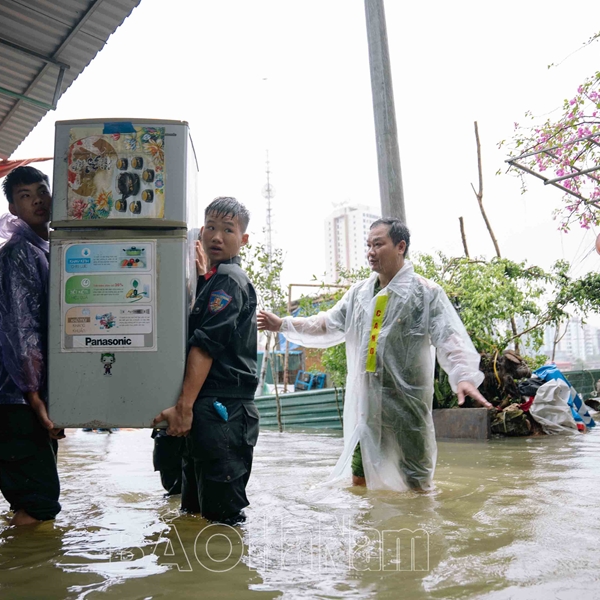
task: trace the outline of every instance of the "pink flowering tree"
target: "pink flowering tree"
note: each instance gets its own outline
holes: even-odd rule
[[[521,178],[523,192],[527,183],[525,174],[532,175],[564,191],[562,206],[554,211],[555,217],[559,219],[561,229],[566,232],[574,222],[585,228],[600,224],[600,72],[596,72],[579,86],[574,96],[564,101],[560,116],[554,120],[548,119],[542,124],[522,126],[515,122],[515,132],[508,162],[511,170],[516,171]],[[525,117],[534,122],[533,113],[527,112]]]

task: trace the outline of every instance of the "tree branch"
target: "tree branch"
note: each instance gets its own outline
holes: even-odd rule
[[[475,193],[481,213],[491,238],[498,258],[501,258],[501,254],[498,243],[495,236],[483,205],[483,187],[482,166],[481,147],[478,129],[478,124],[475,120],[474,125],[477,151],[479,190]],[[515,341],[515,351],[519,354],[519,345],[517,341],[517,331],[516,322],[513,315],[510,320],[511,326]]]
[[[485,210],[483,206],[483,185],[482,170],[481,147],[478,129],[478,123],[474,122],[477,151],[478,170],[479,186],[479,190],[476,192],[472,184],[471,184],[477,199],[481,213],[491,238],[497,255],[501,259],[501,252]]]
[[[461,235],[465,256],[470,259],[467,243],[463,217],[461,216],[459,219]]]

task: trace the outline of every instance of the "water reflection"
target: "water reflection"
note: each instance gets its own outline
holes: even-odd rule
[[[596,598],[600,585],[596,562],[600,528],[594,516],[596,482],[600,474],[600,435],[594,432],[587,435],[440,443],[435,489],[431,494],[371,492],[360,488],[328,488],[320,486],[341,451],[342,439],[332,434],[262,432],[248,491],[252,503],[247,524],[237,529],[207,523],[203,518],[178,514],[178,497],[163,498],[158,474],[152,472],[151,458],[152,442],[147,431],[121,431],[111,435],[74,431],[61,446],[59,458],[63,508],[55,523],[43,523],[35,533],[8,527],[0,520],[0,592],[4,598],[95,598],[100,594],[122,598],[151,598],[176,594],[180,598],[280,598],[463,598],[520,599],[562,597]],[[0,500],[0,511],[7,514],[7,504]]]

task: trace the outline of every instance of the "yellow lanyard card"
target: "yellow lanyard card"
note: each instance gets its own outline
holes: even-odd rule
[[[376,297],[375,307],[374,311],[370,336],[369,340],[366,367],[367,372],[376,372],[376,362],[377,342],[381,329],[388,298],[387,294],[383,294]]]

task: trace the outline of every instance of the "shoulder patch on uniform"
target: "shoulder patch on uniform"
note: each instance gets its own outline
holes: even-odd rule
[[[223,290],[218,290],[211,293],[209,299],[208,309],[211,314],[215,314],[225,309],[232,299],[233,298]]]

